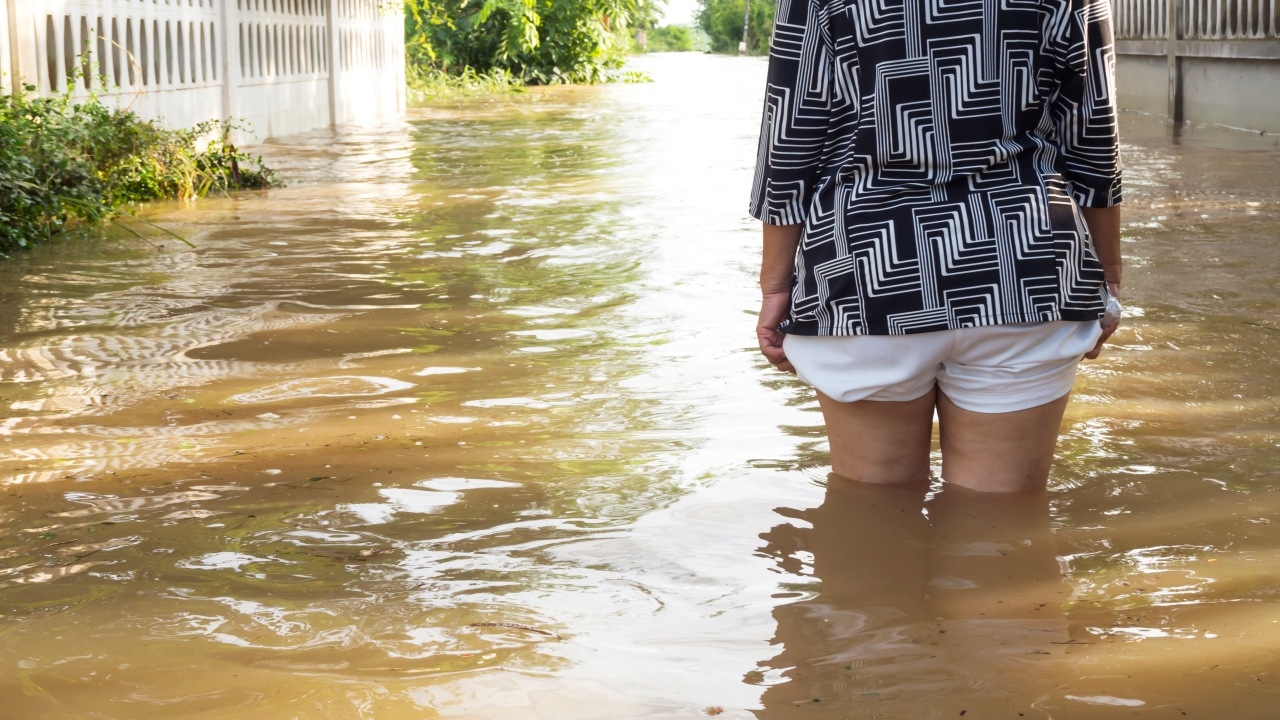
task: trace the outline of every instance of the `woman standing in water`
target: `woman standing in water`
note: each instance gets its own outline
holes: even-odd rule
[[[1080,357],[1095,357],[1119,322],[1120,255],[1119,182],[1110,0],[779,0],[750,213],[765,223],[758,339],[766,359],[815,386],[826,423],[836,475],[877,485],[913,483],[927,479],[933,416],[939,417],[944,481],[978,491],[1041,490],[1046,482],[1068,397]]]

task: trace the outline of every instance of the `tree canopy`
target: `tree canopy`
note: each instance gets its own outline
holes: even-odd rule
[[[506,72],[529,84],[590,83],[609,79],[609,74],[622,66],[630,46],[632,29],[656,26],[664,0],[405,0],[406,48],[409,62],[418,67],[459,74],[468,68],[479,73]]]

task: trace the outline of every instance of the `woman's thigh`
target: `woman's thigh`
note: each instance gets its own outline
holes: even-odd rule
[[[931,389],[916,399],[901,402],[864,400],[848,403],[836,401],[819,391],[818,398],[823,413],[830,445],[832,469],[835,474],[856,481],[880,484],[903,484],[927,481],[930,472],[929,459],[936,392]]]
[[[939,392],[937,401],[942,457],[942,477],[944,481],[974,490],[990,492],[1019,492],[1041,490],[1046,486],[1069,394],[1032,408],[1004,413],[976,412],[962,408],[944,394]]]

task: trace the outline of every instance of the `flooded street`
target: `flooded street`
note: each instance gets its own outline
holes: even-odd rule
[[[811,391],[767,366],[754,347],[759,225],[746,215],[765,66],[760,59],[667,54],[640,59],[654,84],[544,89],[496,101],[468,101],[413,111],[403,126],[307,135],[261,148],[287,187],[146,210],[144,217],[189,239],[195,250],[138,225],[155,242],[66,240],[0,264],[0,611],[0,719],[477,719],[484,720],[643,718],[1275,718],[1280,701],[1280,157],[1276,138],[1197,128],[1172,141],[1158,120],[1125,116],[1127,321],[1106,351],[1082,370],[1047,496],[979,498],[937,487],[924,502],[872,489],[827,491],[827,446]]]

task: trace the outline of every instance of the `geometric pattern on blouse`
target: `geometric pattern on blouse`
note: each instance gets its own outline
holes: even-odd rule
[[[1103,273],[1078,207],[1111,207],[1121,200],[1110,1],[1106,0],[778,0],[750,213],[770,225],[805,224],[797,255],[790,316],[779,329],[809,335],[904,334],[993,324],[1097,319],[1103,311]]]

